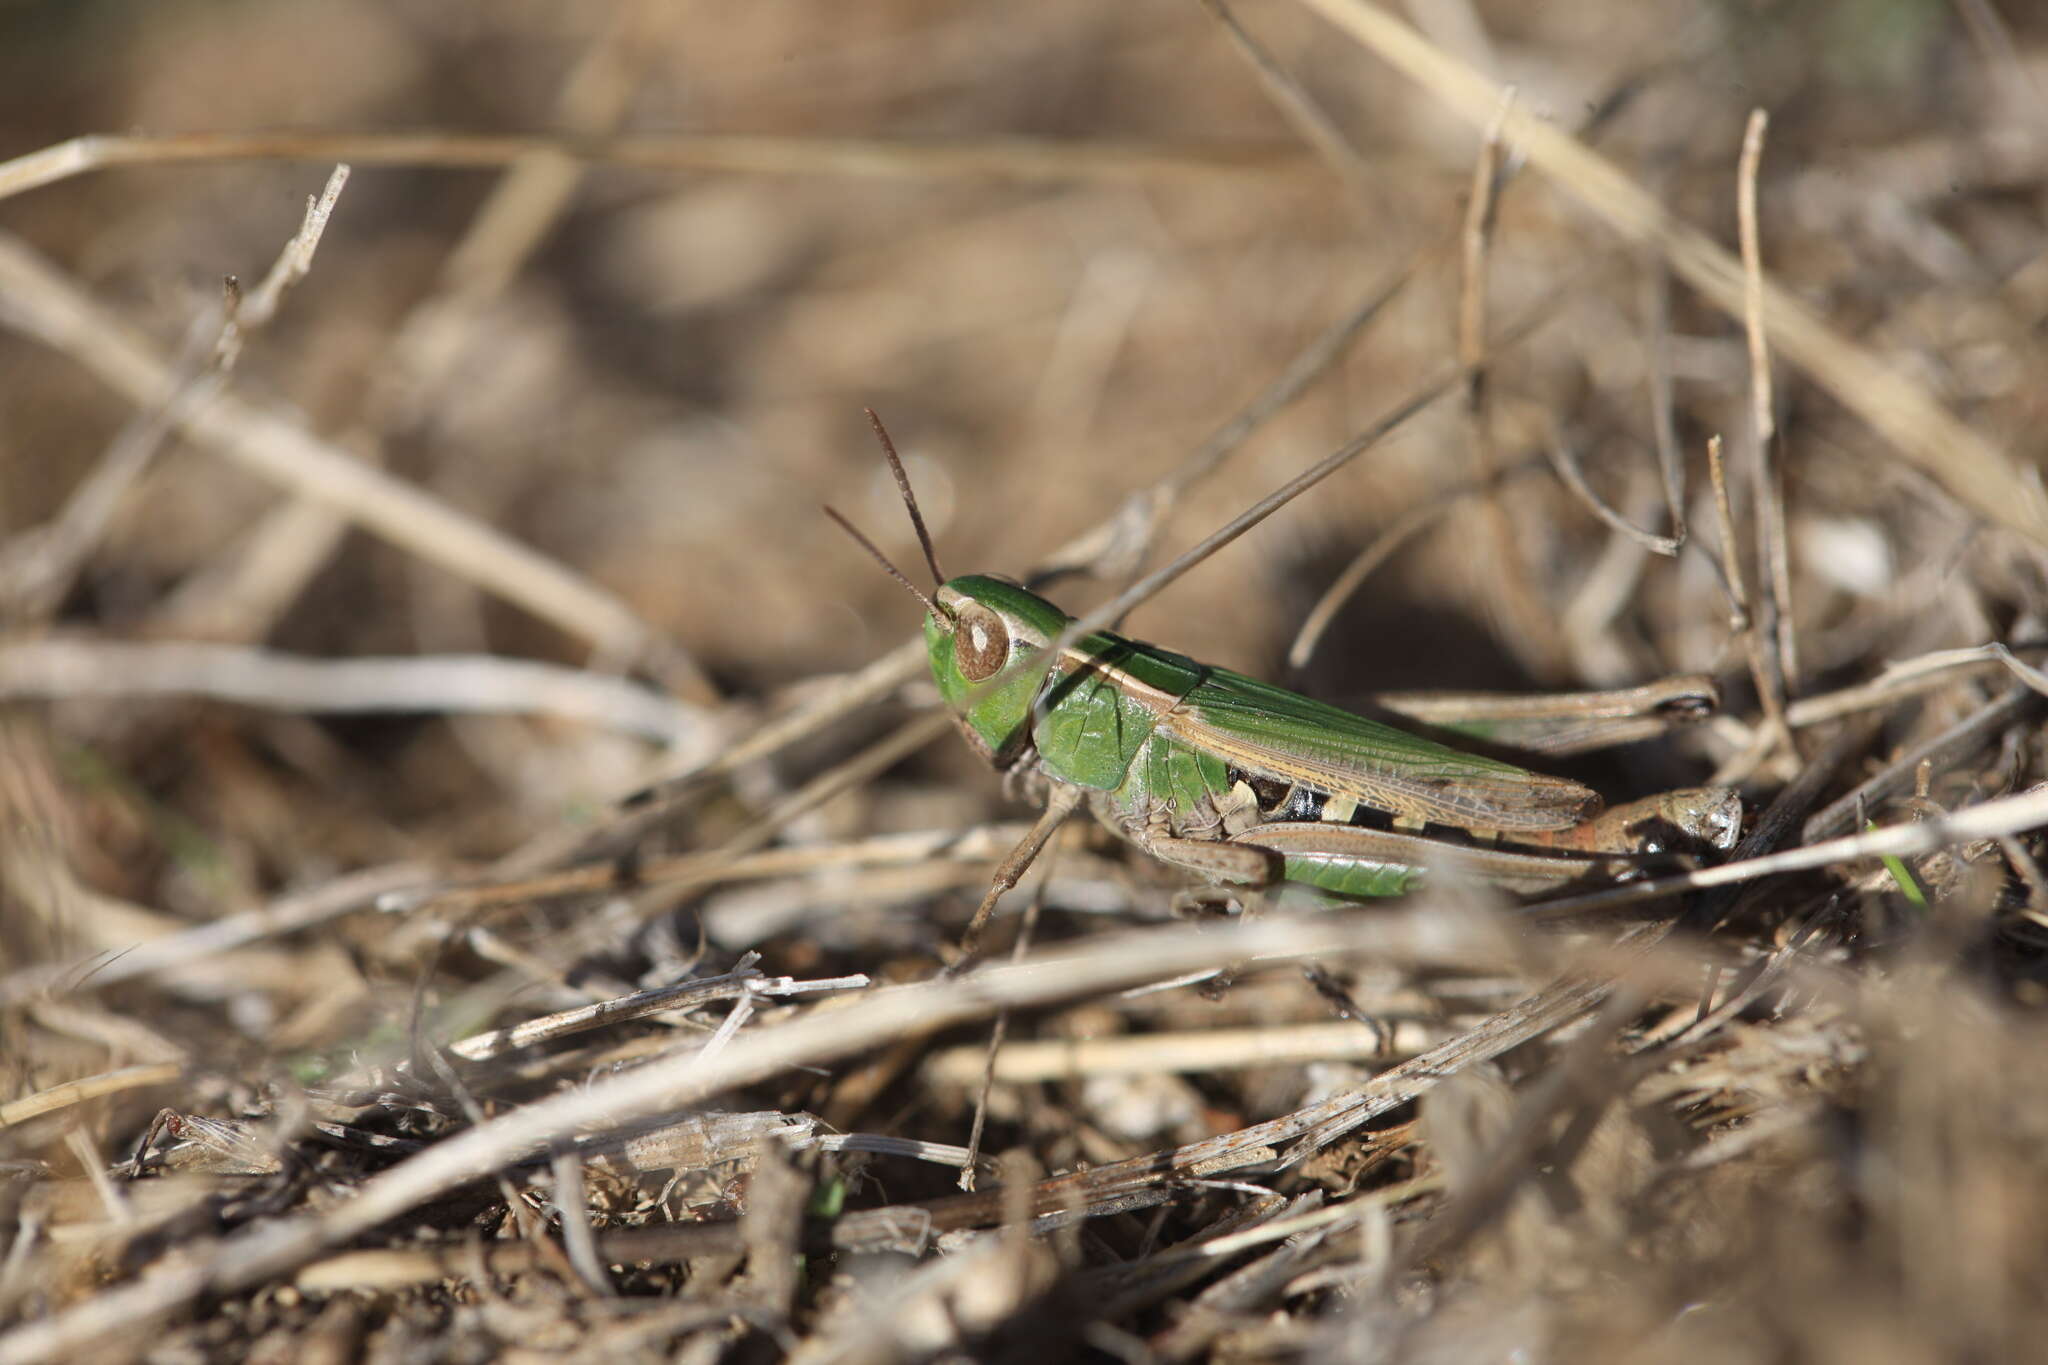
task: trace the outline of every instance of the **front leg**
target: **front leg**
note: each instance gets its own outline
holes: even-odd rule
[[[1081,803],[1083,789],[1064,783],[1051,781],[1046,797],[1046,809],[1034,826],[996,869],[990,886],[963,936],[961,945],[962,957],[955,970],[965,967],[976,957],[979,936],[1002,894],[1015,887],[1055,832]]]

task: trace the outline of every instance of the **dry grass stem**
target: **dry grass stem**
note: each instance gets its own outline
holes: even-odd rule
[[[0,1128],[14,1126],[104,1096],[143,1088],[170,1084],[180,1080],[185,1069],[180,1063],[159,1063],[125,1068],[86,1079],[64,1083],[0,1106]]]
[[[1752,110],[1746,128],[1737,175],[1737,209],[1738,235],[1745,282],[1743,316],[1749,356],[1752,433],[1759,450],[1769,451],[1777,435],[1767,327],[1764,315],[1764,275],[1757,212],[1757,184],[1769,115],[1763,109]],[[1759,468],[1769,469],[1769,456],[1764,455]]]
[[[1685,541],[1678,535],[1661,535],[1635,525],[1595,493],[1586,480],[1579,461],[1562,432],[1554,431],[1543,446],[1551,467],[1565,487],[1602,522],[1633,543],[1652,553],[1674,557]]]
[[[1805,697],[1788,707],[1788,723],[1802,727],[1820,724],[1858,711],[1884,706],[1953,684],[1959,676],[1981,673],[2001,664],[2038,691],[2041,686],[2033,680],[2041,671],[2028,666],[2013,667],[2018,662],[2004,644],[1993,644],[1935,651],[1888,665],[1876,679],[1832,692]]]
[[[2029,686],[2016,686],[1970,715],[1907,750],[1899,758],[1810,818],[1802,834],[1808,844],[1829,837],[1866,821],[1885,799],[1920,782],[1926,764],[1943,770],[1980,750],[2015,722],[2040,710],[2042,697]]]
[[[1489,340],[1489,252],[1496,221],[1497,191],[1502,182],[1502,131],[1516,99],[1514,88],[1503,89],[1495,116],[1486,127],[1473,168],[1460,239],[1458,355],[1464,370],[1464,413],[1475,483],[1489,490],[1478,509],[1486,533],[1481,539],[1491,550],[1491,562],[1477,566],[1483,580],[1493,585],[1500,598],[1496,620],[1533,676],[1548,681],[1561,670],[1560,629],[1550,608],[1533,590],[1523,566],[1526,553],[1516,526],[1501,498],[1502,486],[1495,477],[1500,466]]]
[[[287,290],[309,273],[321,237],[348,179],[346,165],[334,169],[320,197],[309,198],[304,220],[254,292],[244,296],[234,276],[227,277],[223,310],[195,319],[176,364],[169,395],[135,415],[52,523],[33,535],[0,547],[0,600],[13,599],[13,615],[37,620],[56,608],[170,432],[216,395],[250,335],[270,322]]]
[[[2048,543],[2048,497],[1998,447],[1959,421],[1925,390],[1831,328],[1783,287],[1765,280],[1761,312],[1780,352],[1870,425],[1900,455],[1929,475],[1975,515],[2039,544]],[[1504,133],[1528,158],[1626,238],[1655,245],[1673,269],[1706,299],[1736,318],[1742,314],[1746,286],[1739,262],[1704,235],[1678,222],[1650,195],[1575,139],[1519,109],[1507,114]],[[1302,0],[1476,127],[1488,127],[1500,103],[1499,89],[1366,0]]]
[[[217,352],[219,366],[232,369],[239,348],[249,331],[266,326],[276,314],[286,292],[310,273],[318,247],[349,178],[350,168],[345,163],[336,166],[318,196],[309,196],[301,227],[282,250],[255,290],[240,293],[238,306],[231,309]]]
[[[1717,433],[1707,443],[1709,470],[1720,548],[1719,561],[1724,585],[1729,597],[1729,629],[1741,642],[1764,714],[1763,733],[1758,736],[1756,758],[1758,762],[1783,742],[1788,732],[1784,715],[1785,695],[1773,667],[1770,643],[1761,625],[1748,586],[1748,578],[1741,568],[1741,553],[1721,438]],[[1742,780],[1738,777],[1720,780]]]
[[[1306,169],[1298,151],[1275,145],[1201,147],[1167,142],[1045,140],[1015,137],[904,140],[728,134],[680,134],[587,138],[541,135],[481,135],[445,132],[373,133],[298,131],[282,133],[211,132],[147,135],[94,134],[73,138],[0,163],[0,200],[97,170],[126,166],[271,160],[353,163],[381,167],[497,168],[542,154],[649,171],[919,179],[959,177],[1033,183],[1296,177]]]
[[[469,581],[474,581],[617,658],[659,657],[667,648],[620,600],[555,563],[414,488],[320,441],[294,415],[224,394],[182,416],[184,434],[279,485],[345,511],[354,521]],[[134,403],[161,404],[176,388],[175,372],[153,349],[18,242],[0,239],[0,290],[7,297],[0,318],[73,357]]]
[[[315,660],[238,646],[166,642],[157,644],[51,637],[0,643],[0,699],[199,697],[269,708],[337,713],[408,712],[546,716],[611,729],[694,755],[709,752],[715,734],[703,710],[617,678],[525,660],[484,656],[433,656]]]
[[[951,1085],[976,1085],[986,1072],[1005,1084],[1045,1082],[1099,1075],[1150,1075],[1288,1065],[1324,1060],[1397,1060],[1410,1057],[1441,1039],[1441,1031],[1410,1020],[1383,1027],[1371,1021],[1352,1023],[1242,1030],[1219,1030],[1117,1039],[1010,1044],[997,1055],[991,1069],[984,1048],[961,1049],[938,1053],[926,1065],[926,1074],[933,1082]]]
[[[1375,168],[1354,148],[1344,132],[1295,77],[1244,28],[1229,5],[1220,0],[1198,0],[1201,5],[1223,31],[1235,51],[1252,68],[1265,92],[1288,122],[1328,168],[1336,173],[1361,207],[1369,208],[1375,201]]]
[[[1353,598],[1368,578],[1414,537],[1433,526],[1468,499],[1493,494],[1497,484],[1512,483],[1543,467],[1533,459],[1500,469],[1489,483],[1471,483],[1453,489],[1412,507],[1364,547],[1322,593],[1304,617],[1288,650],[1287,667],[1296,674],[1304,669],[1345,603]]]
[[[1642,310],[1645,339],[1645,374],[1654,451],[1670,529],[1667,540],[1680,547],[1688,540],[1685,506],[1685,465],[1683,448],[1676,431],[1674,391],[1669,358],[1671,320],[1669,274],[1662,261],[1647,253],[1643,267]]]
[[[863,974],[802,983],[788,977],[768,977],[745,966],[734,972],[597,1003],[526,1021],[516,1027],[472,1035],[448,1045],[447,1052],[468,1061],[479,1061],[588,1030],[665,1012],[692,1009],[712,1001],[756,995],[778,997],[863,989],[872,983]]]
[[[1760,624],[1766,680],[1772,694],[1766,708],[1781,717],[1798,676],[1795,623],[1790,595],[1789,544],[1786,525],[1784,480],[1779,452],[1767,324],[1764,317],[1762,248],[1757,219],[1757,182],[1769,117],[1759,108],[1748,119],[1738,171],[1738,235],[1745,280],[1744,322],[1750,363],[1751,425],[1756,453],[1754,491],[1759,580],[1769,609]]]

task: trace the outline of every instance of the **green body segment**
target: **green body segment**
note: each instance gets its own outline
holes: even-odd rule
[[[1172,813],[1176,828],[1198,819],[1205,800],[1212,805],[1226,796],[1232,786],[1227,765],[1215,755],[1156,734],[1145,749],[1142,763],[1134,766],[1124,788],[1118,792],[1119,806],[1135,810],[1137,800],[1163,801]]]
[[[1166,814],[1168,828],[1175,834],[1197,833],[1197,837],[1214,837],[1222,831],[1214,808],[1231,790],[1231,778],[1227,765],[1213,754],[1179,742],[1154,729],[1116,786],[1107,789],[1103,805],[1127,830],[1153,825],[1155,815]]]
[[[1204,669],[1190,659],[1103,632],[1081,638],[1072,652],[1088,662],[1049,682],[1037,703],[1033,734],[1045,772],[1057,779],[1095,790],[1113,790],[1125,786],[1161,719],[1202,681]]]
[[[1312,886],[1348,898],[1379,898],[1403,895],[1418,888],[1425,874],[1422,867],[1409,863],[1362,858],[1338,853],[1283,855],[1283,880]]]

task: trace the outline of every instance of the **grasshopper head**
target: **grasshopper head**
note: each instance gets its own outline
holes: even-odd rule
[[[943,698],[972,744],[999,764],[1018,750],[1028,737],[1034,700],[1052,661],[1017,670],[999,686],[970,702],[970,697],[1012,663],[1046,646],[1072,619],[1053,604],[1009,580],[990,575],[967,575],[948,580],[936,592],[936,611],[927,612],[924,628],[931,668]]]
[[[879,565],[926,606],[925,632],[931,668],[942,695],[966,738],[987,758],[1003,767],[1021,751],[1029,736],[1033,704],[1050,663],[1003,673],[1009,664],[1046,645],[1072,621],[1061,609],[1010,580],[986,574],[945,578],[905,470],[879,417],[869,408],[868,415],[901,494],[938,590],[929,598],[850,522],[829,507],[824,509]],[[984,685],[1000,677],[1000,685],[989,691]]]

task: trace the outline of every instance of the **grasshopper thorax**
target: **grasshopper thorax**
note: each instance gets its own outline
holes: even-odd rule
[[[1072,620],[1055,605],[1011,581],[991,575],[966,575],[949,580],[939,588],[935,600],[938,610],[927,614],[924,627],[931,669],[942,696],[973,745],[998,763],[1020,751],[1029,732],[1034,699],[1052,659],[1030,668],[1004,669],[1048,645]]]

